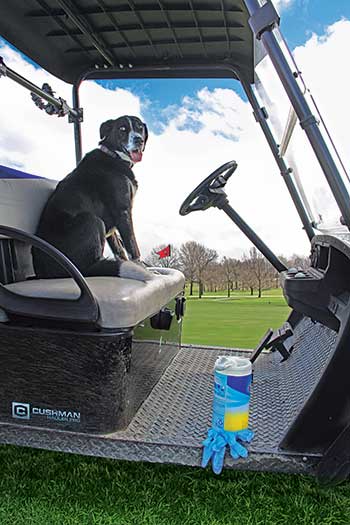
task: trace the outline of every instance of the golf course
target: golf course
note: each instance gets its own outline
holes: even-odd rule
[[[182,342],[188,344],[245,348],[254,348],[268,328],[278,328],[288,318],[289,309],[279,288],[264,291],[263,295],[260,299],[246,291],[242,292],[230,292],[232,297],[228,298],[226,292],[221,291],[215,293],[209,292],[200,299],[196,296],[196,289],[192,297],[187,296],[186,311]]]

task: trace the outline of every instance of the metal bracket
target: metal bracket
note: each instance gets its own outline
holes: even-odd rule
[[[177,297],[176,299],[175,314],[178,322],[184,315],[185,313],[186,302],[186,298],[184,297]]]
[[[83,110],[83,108],[74,108],[77,114],[77,116],[74,116],[70,113],[69,112],[68,118],[68,122],[71,123],[82,123],[84,119]]]
[[[309,115],[308,117],[303,120],[300,121],[300,126],[305,130],[306,128],[315,124],[318,125],[319,123],[319,122],[315,117],[314,115]]]
[[[66,101],[60,97],[59,98],[60,103],[61,101],[61,106],[62,106],[60,111],[59,112],[59,116],[64,116],[68,114],[70,109]]]
[[[293,173],[293,169],[291,167],[287,167],[283,170],[281,170],[281,176],[284,178],[289,176]]]
[[[254,110],[253,113],[254,119],[255,117],[256,122],[260,122],[263,120],[267,120],[269,117],[268,113],[265,107],[263,106],[261,107],[259,107],[258,110]]]
[[[280,18],[277,12],[272,3],[269,0],[261,7],[250,17],[248,21],[251,28],[257,39],[260,40],[262,35],[266,30],[271,31],[277,24],[279,26]]]
[[[71,109],[65,100],[60,97],[56,98],[57,106],[50,102],[45,103],[42,97],[35,93],[31,92],[31,97],[36,106],[40,109],[45,111],[48,115],[56,115],[59,117],[63,117],[70,113]],[[41,89],[42,89],[43,94],[46,94],[54,98],[54,92],[48,83],[44,83]]]

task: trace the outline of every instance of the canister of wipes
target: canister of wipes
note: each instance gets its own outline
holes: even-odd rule
[[[252,365],[249,359],[235,356],[221,356],[216,359],[214,370],[214,389],[213,412],[212,424],[213,428],[234,432],[247,429],[248,428],[250,389],[252,378]]]

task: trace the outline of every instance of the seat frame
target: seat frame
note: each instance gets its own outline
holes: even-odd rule
[[[63,267],[74,280],[79,288],[81,293],[78,299],[74,300],[34,298],[23,296],[7,289],[4,285],[0,283],[0,305],[6,312],[26,317],[30,311],[30,317],[38,317],[42,319],[67,320],[74,322],[95,324],[99,316],[99,309],[96,301],[85,279],[80,272],[70,260],[61,252],[49,243],[34,235],[12,227],[0,225],[0,235],[6,236],[22,242],[28,243],[42,250],[53,258]]]

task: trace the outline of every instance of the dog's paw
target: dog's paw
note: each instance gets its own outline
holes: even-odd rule
[[[152,279],[152,274],[141,265],[130,261],[123,261],[120,266],[119,273],[120,277],[125,278],[132,279],[145,282]]]
[[[139,265],[150,273],[154,275],[161,275],[161,272],[157,271],[157,268],[150,265],[144,262],[143,260],[139,259],[133,259],[133,263],[134,262]]]

